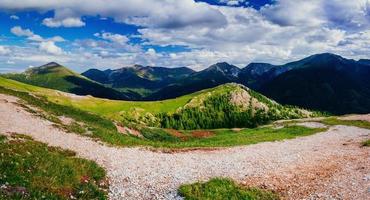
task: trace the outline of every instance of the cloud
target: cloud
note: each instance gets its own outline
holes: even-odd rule
[[[0,55],[6,55],[10,53],[11,51],[7,48],[3,46],[0,46]]]
[[[20,18],[16,15],[12,15],[11,14],[10,19],[16,20],[19,20]]]
[[[41,42],[41,41],[45,40],[39,35],[35,34],[29,29],[23,29],[19,26],[14,26],[16,27],[11,28],[11,32],[17,36],[21,37],[23,36],[27,37],[28,40]]]
[[[249,3],[245,1],[247,0],[219,0],[219,3],[221,3],[225,4],[229,6],[238,6],[243,4],[247,4]]]
[[[26,36],[30,37],[34,35],[34,34],[31,30],[27,29],[23,29],[19,26],[14,26],[16,27],[11,28],[11,32],[16,35],[19,36]]]
[[[60,20],[53,18],[45,18],[42,23],[43,25],[54,28],[57,27],[80,27],[85,26],[85,24],[80,18],[76,18],[68,17],[69,18],[60,19]]]
[[[261,13],[271,21],[282,26],[325,26],[347,28],[356,28],[369,29],[369,19],[367,15],[367,8],[370,4],[369,0],[344,1],[340,0],[314,0],[310,1],[302,0],[297,0],[293,1],[289,0],[278,0],[273,4],[264,6],[261,10]]]
[[[241,6],[218,6],[192,0],[109,0],[87,0],[75,1],[71,0],[57,1],[26,0],[21,2],[8,0],[1,0],[0,9],[14,11],[54,11],[54,16],[43,20],[44,24],[51,23],[51,27],[68,26],[63,20],[74,19],[76,25],[82,25],[84,16],[95,16],[112,19],[118,23],[132,24],[137,26],[139,34],[135,35],[124,35],[108,32],[103,31],[95,34],[95,38],[80,38],[70,43],[71,49],[66,53],[59,54],[57,43],[63,41],[63,38],[44,38],[35,34],[31,30],[14,27],[13,33],[19,36],[26,37],[34,43],[41,44],[41,42],[52,41],[48,46],[52,47],[54,54],[47,53],[35,44],[33,51],[20,48],[16,52],[17,63],[27,62],[20,55],[32,54],[28,60],[31,64],[52,58],[57,59],[74,66],[119,67],[135,64],[166,66],[190,66],[196,69],[201,69],[219,61],[227,61],[242,67],[254,61],[278,64],[302,58],[310,54],[325,52],[337,53],[350,58],[368,57],[370,53],[370,0],[347,1],[337,0],[274,0],[273,4],[264,6],[260,9],[242,6],[249,1],[239,0],[218,0],[226,5],[237,5]],[[170,47],[179,45],[187,50],[182,52],[162,51],[158,47]],[[130,41],[135,36],[135,40]],[[22,62],[17,61],[22,58]]]
[[[207,4],[202,2],[196,2],[193,0],[166,0],[162,1],[154,0],[113,0],[109,1],[103,0],[84,0],[76,1],[72,0],[56,1],[32,0],[27,0],[22,2],[10,0],[2,0],[0,3],[0,9],[16,11],[33,10],[42,12],[51,10],[55,13],[53,18],[46,18],[43,23],[52,27],[66,26],[70,27],[83,26],[84,24],[80,19],[81,16],[94,16],[99,15],[102,17],[110,17],[119,22],[123,22],[137,25],[170,28],[183,28],[189,26],[201,26],[205,25],[215,27],[223,26],[226,22],[224,16],[218,11]]]
[[[7,60],[6,63],[11,65],[15,64],[15,62],[10,60]]]
[[[36,42],[37,45],[39,50],[50,54],[56,55],[60,55],[64,54],[64,51],[54,43],[57,42],[63,42],[66,40],[60,36],[56,36],[49,38],[44,38],[34,33],[29,29],[23,29],[23,28],[19,26],[14,26],[16,27],[11,28],[11,32],[15,35],[21,37],[27,37],[27,39],[31,41]]]
[[[34,33],[29,29],[23,29],[23,28],[19,26],[14,26],[16,27],[12,27],[10,31],[15,35],[21,37],[25,36],[29,40],[39,42],[51,41],[56,42],[62,42],[66,41],[65,39],[60,36],[55,36],[51,38],[44,38],[39,35],[38,35]]]
[[[111,33],[107,32],[102,32],[104,33],[95,33],[94,36],[116,43],[123,45],[127,43],[129,40],[129,38],[128,37],[124,35]]]
[[[41,42],[39,45],[39,49],[42,51],[46,52],[50,54],[56,55],[60,55],[64,53],[62,49],[60,47],[56,46],[54,42],[52,41],[44,41],[46,42]]]

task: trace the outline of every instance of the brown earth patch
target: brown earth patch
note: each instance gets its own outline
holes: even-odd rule
[[[130,135],[135,136],[141,138],[143,138],[143,136],[139,131],[132,129],[131,129],[127,127],[116,124],[115,125],[118,132],[126,135]]]
[[[165,129],[168,134],[169,132],[169,134],[178,138],[179,138],[184,141],[188,139],[188,136],[185,135],[181,132],[177,130],[173,129]]]
[[[213,136],[214,134],[214,132],[210,131],[206,131],[200,130],[198,131],[192,131],[191,133],[193,137],[198,138],[208,138]]]

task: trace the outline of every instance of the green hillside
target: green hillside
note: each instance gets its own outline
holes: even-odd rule
[[[132,93],[122,93],[110,88],[108,88],[81,75],[78,74],[67,68],[56,63],[52,62],[42,66],[28,69],[23,73],[17,73],[7,74],[1,75],[4,77],[37,86],[58,90],[75,94],[80,95],[91,95],[96,97],[114,99],[129,99],[138,94]]]
[[[131,115],[120,115],[121,112],[130,112],[132,107],[140,107],[145,113],[138,116],[144,117],[146,112],[157,118],[160,114],[165,115],[178,114],[190,107],[205,104],[208,94],[212,94],[217,96],[231,92],[236,88],[244,89],[238,85],[226,85],[170,100],[153,102],[138,102],[118,101],[96,98],[89,96],[82,97],[50,89],[43,88],[22,83],[12,80],[0,77],[0,93],[15,96],[21,99],[24,107],[35,113],[52,121],[57,126],[67,131],[72,132],[103,141],[109,144],[124,146],[146,146],[172,148],[224,147],[229,146],[253,144],[261,142],[289,139],[301,136],[305,136],[316,133],[325,129],[313,129],[300,126],[292,125],[277,129],[270,127],[231,129],[191,130],[178,130],[150,127],[139,124],[131,124],[132,128],[123,132],[116,127],[117,122],[124,124],[125,116],[133,116]],[[65,124],[60,117],[66,117],[72,119],[73,123],[69,124]],[[286,108],[291,114],[299,110],[294,108]],[[133,129],[139,131],[139,136],[131,134]],[[203,105],[198,107],[202,109]],[[291,117],[295,115],[286,115]]]
[[[5,74],[4,76],[8,78],[38,86],[54,89],[67,92],[71,90],[77,86],[74,83],[70,82],[65,79],[67,77],[74,77],[83,79],[83,77],[76,73],[75,73],[67,68],[62,66],[55,63],[50,63],[40,67],[31,68],[27,70],[23,73],[15,74]]]
[[[115,121],[123,126],[134,127],[155,127],[181,129],[205,129],[222,128],[245,127],[254,127],[275,120],[308,117],[312,115],[310,112],[292,107],[283,106],[243,86],[236,84],[227,84],[183,96],[178,98],[160,101],[143,102],[137,101],[123,101],[102,99],[89,96],[77,96],[52,90],[48,90],[6,79],[0,77],[0,86],[30,92],[45,96],[52,102],[63,105],[71,106],[86,111],[91,112]]]

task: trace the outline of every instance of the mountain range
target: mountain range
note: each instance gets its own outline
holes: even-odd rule
[[[6,74],[5,77],[32,84],[82,95],[89,95],[111,99],[134,100],[160,100],[174,98],[205,89],[232,82],[242,84],[280,103],[298,106],[304,108],[329,112],[335,114],[358,113],[370,113],[370,60],[362,59],[358,61],[344,58],[338,55],[326,53],[309,56],[309,57],[282,65],[274,65],[266,63],[252,63],[241,69],[233,65],[224,62],[215,64],[201,71],[197,72],[185,67],[175,68],[152,67],[137,65],[112,70],[110,69],[102,71],[97,69],[90,69],[80,75],[71,71],[56,63],[51,63],[37,68],[33,68],[21,74]]]

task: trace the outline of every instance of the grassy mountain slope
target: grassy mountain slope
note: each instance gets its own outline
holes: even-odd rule
[[[46,96],[52,102],[73,107],[100,115],[113,120],[125,126],[134,127],[156,127],[182,129],[203,129],[241,127],[254,127],[274,120],[307,117],[313,113],[295,108],[282,106],[249,89],[237,84],[228,84],[209,89],[204,90],[177,98],[161,101],[144,102],[132,101],[119,101],[96,98],[87,96],[83,97],[51,90],[47,90],[6,79],[0,79],[0,86],[17,89],[24,88],[23,90]]]
[[[180,148],[219,147],[254,144],[259,142],[274,141],[295,138],[301,136],[307,136],[325,130],[323,129],[315,129],[299,126],[288,126],[283,128],[277,129],[270,127],[263,127],[252,129],[222,129],[202,131],[201,130],[175,131],[177,135],[174,135],[174,130],[150,127],[143,127],[137,124],[134,128],[142,133],[142,137],[136,137],[129,133],[118,131],[114,123],[119,120],[113,120],[116,115],[110,115],[116,113],[119,106],[129,109],[124,101],[115,101],[91,97],[82,97],[50,89],[43,88],[22,83],[0,77],[0,93],[18,97],[25,108],[40,115],[55,123],[55,125],[65,130],[103,141],[109,144],[124,146],[147,146],[171,148]],[[187,104],[188,101],[183,102],[179,101],[172,102],[151,102],[152,107],[145,107],[155,113],[160,113],[167,109],[170,112],[176,111],[176,107]],[[111,109],[111,112],[103,111],[99,108],[99,103],[105,103],[105,109]],[[74,123],[70,124],[62,121],[60,117],[73,119]],[[153,107],[165,104],[162,111]],[[190,95],[181,100],[188,100],[193,98]],[[85,102],[91,102],[94,104],[86,107]],[[199,133],[203,134],[205,131],[208,135],[202,137]],[[138,105],[143,102],[131,102]],[[171,106],[170,110],[165,106]]]
[[[281,105],[250,89],[238,84],[225,84],[202,92],[202,93],[194,97],[184,106],[179,108],[173,113],[161,113],[159,116],[161,127],[167,128],[184,129],[201,129],[224,128],[247,127],[255,127],[275,120],[308,117],[314,115],[310,112],[292,107],[286,107]]]
[[[125,94],[104,86],[87,78],[76,73],[67,68],[56,63],[50,63],[42,66],[29,69],[23,73],[17,74],[7,74],[3,75],[4,77],[26,83],[38,86],[43,87],[54,89],[79,95],[91,95],[97,97],[113,99],[129,99],[133,98],[137,94],[131,93]]]

